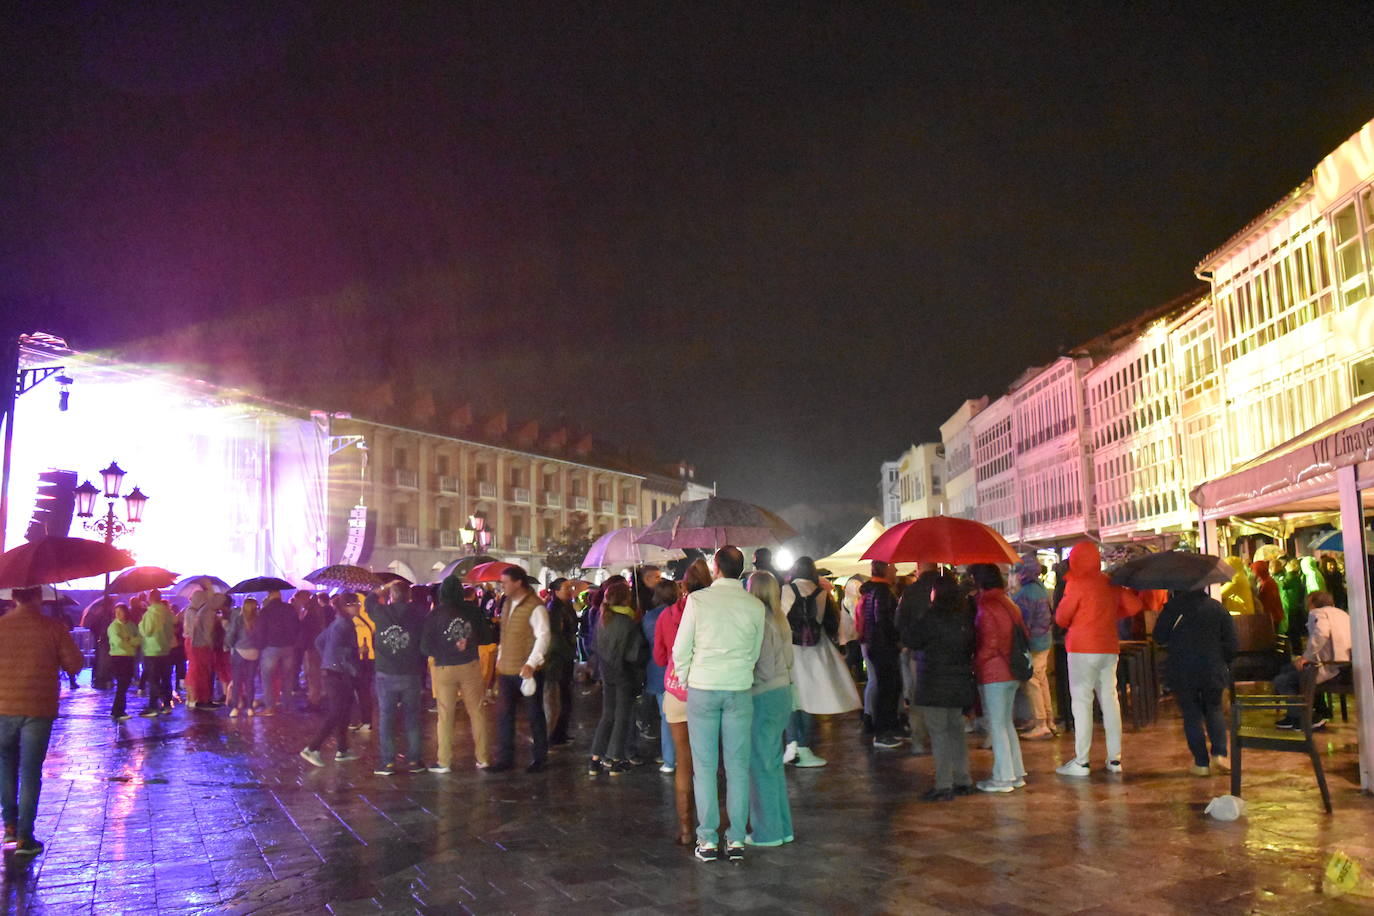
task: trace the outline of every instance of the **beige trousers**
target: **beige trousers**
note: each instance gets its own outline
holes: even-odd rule
[[[479,660],[467,664],[448,666],[433,666],[432,671],[432,682],[438,710],[437,761],[442,766],[451,766],[453,754],[453,730],[457,703],[460,697],[467,709],[472,731],[477,764],[490,764],[489,746],[491,729],[486,711],[482,704],[485,692],[485,686]]]

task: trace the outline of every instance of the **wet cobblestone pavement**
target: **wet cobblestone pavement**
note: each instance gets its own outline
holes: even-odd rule
[[[8,860],[3,883],[7,911],[32,914],[195,913],[730,912],[1235,913],[1368,912],[1354,897],[1328,902],[1319,893],[1322,864],[1335,847],[1374,866],[1374,800],[1359,796],[1353,725],[1333,725],[1326,738],[1335,815],[1324,815],[1305,757],[1250,752],[1246,783],[1249,817],[1226,825],[1202,815],[1207,800],[1228,790],[1226,777],[1189,777],[1181,730],[1169,703],[1158,725],[1126,735],[1126,774],[1071,781],[1051,772],[1071,749],[1069,738],[1023,743],[1030,784],[1024,791],[924,805],[915,798],[930,785],[930,759],[867,748],[852,717],[823,723],[821,749],[829,768],[788,772],[797,841],[783,848],[750,851],[744,864],[702,864],[674,844],[671,780],[649,765],[615,781],[583,772],[596,695],[581,699],[581,728],[543,774],[482,774],[466,764],[447,775],[373,776],[375,734],[359,739],[360,760],[315,769],[296,757],[315,719],[306,713],[242,720],[179,708],[171,717],[113,725],[106,716],[111,695],[83,688],[65,695],[47,762],[38,828],[48,850],[26,869]],[[975,776],[987,773],[990,751],[972,751]],[[433,713],[426,722],[426,747],[433,748]]]

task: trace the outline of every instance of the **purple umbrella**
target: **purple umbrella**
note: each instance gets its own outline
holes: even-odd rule
[[[684,556],[682,550],[670,549],[635,541],[647,528],[635,527],[626,527],[609,532],[599,537],[589,550],[581,564],[582,568],[611,568],[651,564],[661,565]]]
[[[636,541],[640,544],[649,544],[663,547],[715,549],[728,544],[739,546],[756,546],[780,543],[796,536],[796,531],[776,514],[750,503],[721,497],[709,497],[679,504],[652,524]]]

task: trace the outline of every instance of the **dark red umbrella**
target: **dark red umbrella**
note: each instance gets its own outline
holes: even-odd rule
[[[468,584],[497,581],[505,570],[520,568],[513,564],[501,561],[493,561],[475,566],[463,580]]]
[[[111,581],[109,589],[111,594],[129,594],[168,587],[178,581],[178,575],[165,569],[153,566],[139,566],[125,571]]]
[[[975,563],[1016,564],[1020,560],[1011,546],[999,532],[984,524],[972,520],[942,516],[935,516],[896,524],[879,536],[863,555],[861,559],[878,560],[890,563],[921,562],[963,565]]]
[[[25,587],[62,582],[113,572],[133,565],[133,558],[127,551],[114,548],[101,542],[78,538],[49,536],[24,544],[0,555],[0,587]]]

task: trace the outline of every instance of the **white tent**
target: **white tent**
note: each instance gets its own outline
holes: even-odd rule
[[[873,517],[858,530],[845,545],[829,556],[815,560],[817,567],[830,570],[833,579],[857,574],[869,574],[871,566],[870,561],[860,559],[862,555],[885,530],[885,527],[877,517]]]

